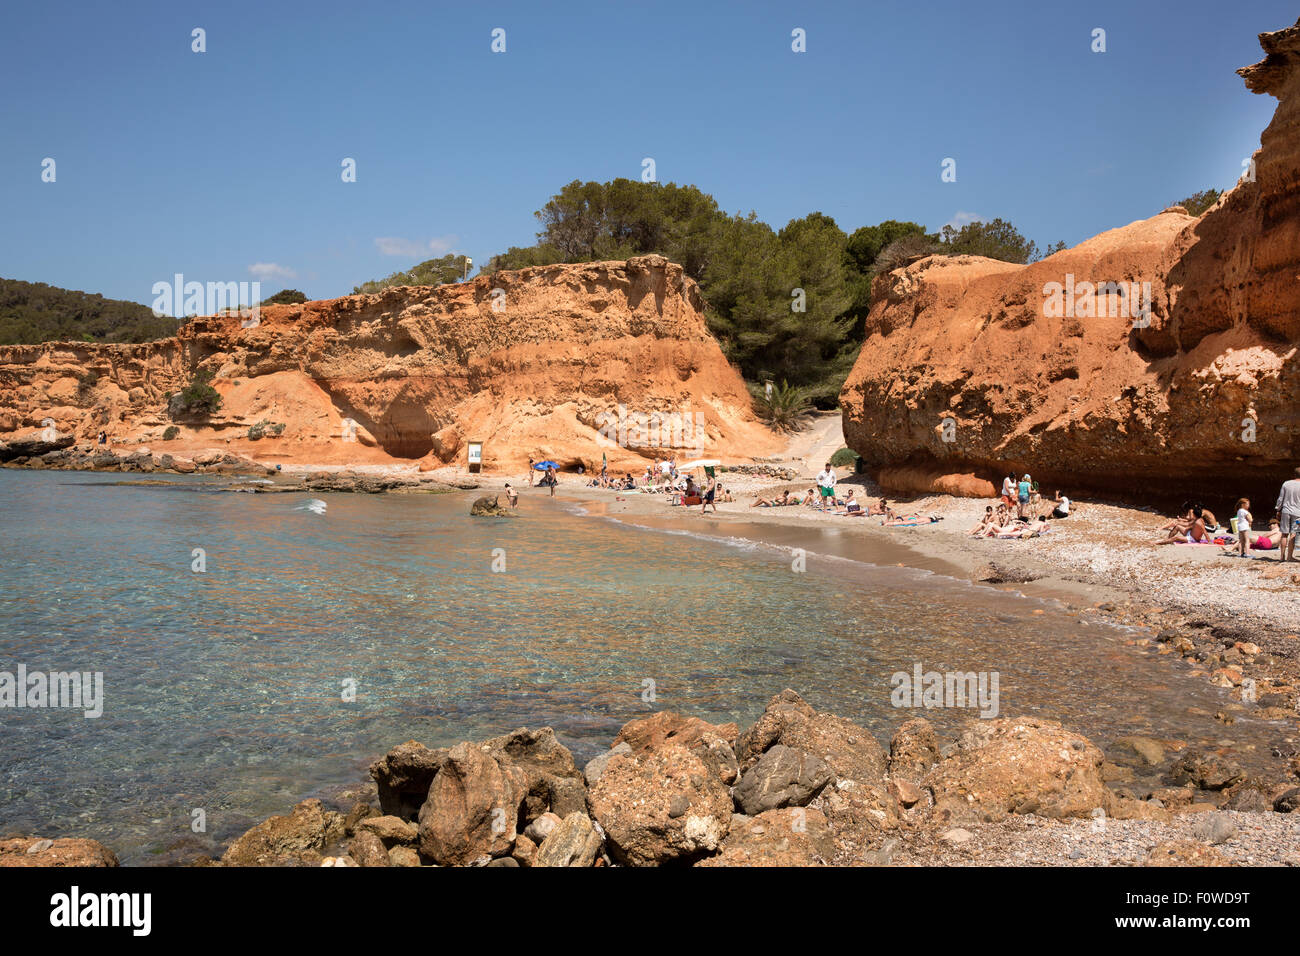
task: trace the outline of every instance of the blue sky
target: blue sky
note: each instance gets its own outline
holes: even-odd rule
[[[1036,2],[656,3],[273,3],[12,4],[0,37],[0,275],[150,303],[152,285],[181,271],[189,281],[261,280],[264,296],[289,286],[321,299],[448,251],[486,258],[536,238],[535,210],[571,179],[640,178],[643,158],[653,157],[659,181],[696,184],[731,212],[752,210],[775,227],[816,209],[832,216],[847,231],[886,219],[912,219],[935,229],[957,217],[1008,218],[1041,246],[1060,238],[1070,244],[1150,214],[1200,188],[1231,185],[1273,113],[1274,99],[1248,93],[1234,69],[1262,58],[1255,34],[1295,22],[1294,2],[1090,3]],[[942,183],[940,163],[949,156],[957,162],[957,182]],[[807,53],[791,52],[794,28],[806,30]],[[357,182],[343,183],[341,162],[356,159]],[[206,53],[190,50],[195,27],[206,30]],[[507,52],[493,54],[491,32],[504,28]],[[55,183],[40,181],[45,157],[57,162]],[[1106,53],[1089,49],[1097,27],[1106,30]]]

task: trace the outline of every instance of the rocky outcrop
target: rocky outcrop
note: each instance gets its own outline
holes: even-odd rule
[[[956,742],[939,749],[932,727],[922,719],[908,720],[893,737],[888,772],[871,736],[847,720],[817,711],[792,690],[774,696],[763,714],[747,732],[666,711],[625,724],[615,745],[584,775],[550,728],[520,729],[486,740],[436,750],[408,740],[372,765],[382,812],[361,800],[344,816],[313,799],[257,825],[233,842],[219,861],[226,866],[437,866],[574,867],[686,865],[722,866],[887,865],[898,850],[944,844],[964,863],[978,844],[972,830],[1011,836],[1003,821],[1016,814],[1103,827],[1107,818],[1151,824],[1151,843],[1193,837],[1198,845],[1231,846],[1240,816],[1215,812],[1222,807],[1268,821],[1300,809],[1300,788],[1249,778],[1213,755],[1190,755],[1173,768],[1189,785],[1134,792],[1106,789],[1101,751],[1088,740],[1049,720],[1028,717],[975,720]],[[0,839],[0,865],[117,865],[110,851],[91,840]],[[1204,852],[1195,846],[1162,854],[1161,861],[1196,860]],[[1198,824],[1180,829],[1172,824],[1182,814],[1197,814]],[[744,767],[734,786],[723,782],[726,767]]]
[[[1107,811],[1112,799],[1101,776],[1103,753],[1084,737],[1065,730],[1058,722],[1035,718],[1000,718],[980,722],[962,735],[955,748],[926,775],[921,784],[933,795],[935,817],[946,822],[998,821],[1010,814],[1034,814],[1048,818],[1088,817],[1096,810]]]
[[[429,788],[428,797],[419,813],[420,854],[441,865],[462,865],[508,855],[515,841],[520,812],[528,792],[527,776],[523,770],[509,763],[504,763],[472,744],[462,743],[451,749]]]
[[[862,352],[841,394],[846,439],[887,489],[983,494],[1009,470],[1032,473],[1047,489],[1086,489],[1148,500],[1248,495],[1269,504],[1300,458],[1293,413],[1300,396],[1300,44],[1299,25],[1260,37],[1266,60],[1240,71],[1251,91],[1276,96],[1279,105],[1255,155],[1253,171],[1199,219],[1179,207],[1108,232],[1026,267],[969,256],[925,258],[877,279]]]
[[[480,497],[473,502],[470,511],[470,516],[512,516],[513,514],[510,509],[499,504],[499,495],[491,497],[485,496]]]
[[[234,841],[220,859],[223,866],[272,866],[319,865],[325,858],[325,851],[345,836],[344,815],[326,809],[319,799],[308,799],[297,805],[290,814],[273,816],[259,824]]]
[[[828,765],[834,779],[873,783],[882,783],[886,762],[885,753],[869,732],[847,720],[834,715],[818,712],[793,690],[786,689],[770,700],[764,713],[755,724],[738,739],[736,754],[743,773],[757,764],[765,752],[777,744],[809,754]]]
[[[635,753],[654,750],[669,744],[681,746],[695,753],[725,786],[736,782],[739,770],[734,748],[739,732],[736,724],[713,725],[697,717],[687,717],[671,711],[663,711],[646,718],[631,721],[624,725],[614,743],[615,748],[626,743]]]
[[[413,821],[426,800],[434,777],[446,760],[449,752],[445,749],[431,749],[416,741],[412,740],[397,746],[371,765],[369,771],[377,786],[380,809],[385,814]]]
[[[120,864],[112,851],[95,840],[78,838],[44,839],[33,837],[18,837],[0,840],[0,867],[116,867]]]
[[[610,853],[618,863],[641,866],[691,861],[717,851],[727,833],[732,815],[732,797],[715,773],[692,751],[674,743],[657,749],[613,756],[587,798],[590,813],[606,834]]]
[[[705,325],[699,289],[678,267],[658,255],[618,262],[557,265],[496,274],[440,287],[402,287],[332,300],[263,307],[252,328],[236,314],[190,319],[172,339],[138,345],[47,344],[0,347],[0,440],[23,440],[48,428],[86,440],[104,429],[115,444],[147,444],[182,458],[212,446],[268,462],[381,464],[419,459],[426,468],[466,461],[468,441],[483,442],[483,471],[519,468],[531,457],[597,468],[604,452],[612,469],[644,467],[646,458],[674,447],[677,454],[743,458],[774,453],[783,444],[754,417],[747,388]],[[211,418],[167,414],[168,398],[184,389],[197,371],[210,372],[223,405]]]

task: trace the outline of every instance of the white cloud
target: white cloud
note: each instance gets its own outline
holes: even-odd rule
[[[422,257],[431,254],[436,256],[445,254],[453,250],[457,236],[432,237],[429,241],[407,239],[396,237],[375,238],[375,244],[381,254],[389,256]]]
[[[248,266],[249,273],[259,280],[268,280],[277,278],[288,279],[293,279],[297,277],[297,273],[293,269],[274,263],[257,262]]]
[[[951,226],[958,231],[964,226],[976,222],[983,222],[987,221],[983,216],[977,213],[962,211],[957,211],[948,222],[943,225],[947,226]]]

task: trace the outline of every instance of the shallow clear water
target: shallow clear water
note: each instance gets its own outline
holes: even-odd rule
[[[190,833],[191,810],[205,810],[211,846],[308,795],[363,779],[370,760],[411,737],[436,746],[528,726],[551,725],[581,761],[605,748],[625,720],[667,707],[717,720],[753,721],[771,695],[792,686],[817,707],[859,721],[885,743],[895,727],[918,712],[950,732],[975,712],[898,710],[890,705],[890,675],[921,661],[925,669],[999,672],[1001,713],[1049,715],[1103,743],[1123,733],[1141,733],[1201,742],[1262,740],[1264,726],[1244,719],[1227,728],[1187,710],[1220,708],[1227,697],[1168,661],[1123,645],[1124,632],[1087,624],[1052,605],[918,571],[817,557],[814,537],[806,573],[793,573],[788,552],[641,529],[578,513],[562,501],[526,496],[518,520],[468,518],[473,492],[434,496],[217,493],[204,479],[178,480],[175,487],[116,485],[127,476],[0,470],[0,669],[103,671],[106,710],[97,720],[69,710],[0,709],[0,834],[85,835],[105,841],[126,862],[142,863]],[[193,548],[206,550],[207,573],[191,571]],[[504,549],[505,571],[493,573],[494,549]],[[344,682],[355,681],[356,702],[344,701]],[[642,700],[653,680],[656,700]]]

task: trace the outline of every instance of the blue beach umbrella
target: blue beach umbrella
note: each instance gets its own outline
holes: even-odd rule
[[[533,465],[534,470],[539,470],[544,471],[554,467],[558,471],[558,465],[552,461],[548,460],[546,461],[538,462]]]

